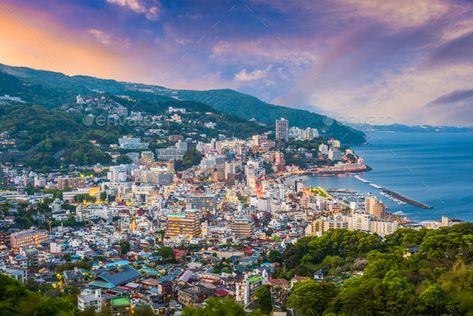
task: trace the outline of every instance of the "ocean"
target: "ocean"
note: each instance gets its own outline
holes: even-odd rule
[[[344,175],[325,177],[310,177],[305,180],[305,186],[320,186],[326,188],[343,188],[365,193],[370,192],[378,196],[388,207],[388,211],[393,212],[400,211],[413,220],[418,221],[437,219],[444,215],[466,221],[473,221],[473,133],[431,132],[367,132],[369,144],[352,147],[358,153],[373,170],[359,174],[361,177],[405,196],[433,207],[432,209],[422,209],[409,205],[401,206],[380,195],[380,191],[356,179],[351,175]]]

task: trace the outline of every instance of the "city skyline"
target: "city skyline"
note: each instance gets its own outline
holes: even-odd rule
[[[185,3],[151,0],[117,0],[60,2],[52,0],[39,2],[24,0],[17,1],[7,0],[0,4],[0,34],[3,40],[0,56],[0,63],[58,71],[68,74],[82,74],[128,81],[150,83],[178,89],[205,89],[232,88],[255,96],[272,103],[305,109],[333,116],[342,121],[389,124],[394,123],[448,125],[463,126],[471,125],[473,90],[472,40],[473,34],[472,3],[468,1],[391,1],[380,4],[370,0],[318,1],[252,1],[190,2]]]

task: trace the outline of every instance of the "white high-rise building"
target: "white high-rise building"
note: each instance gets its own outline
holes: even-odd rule
[[[323,156],[327,156],[329,151],[329,147],[325,144],[321,144],[320,146],[319,144],[319,150],[320,154],[325,155]]]
[[[279,140],[288,141],[289,137],[289,124],[287,119],[281,118],[280,120],[276,120],[276,140]]]
[[[123,165],[122,163],[122,165],[110,167],[110,171],[107,173],[107,177],[110,182],[126,182],[127,178],[127,174],[126,165]]]

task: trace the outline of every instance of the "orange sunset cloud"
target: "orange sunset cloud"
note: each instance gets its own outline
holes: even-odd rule
[[[0,5],[0,37],[2,42],[0,46],[0,62],[12,65],[18,65],[63,72],[69,75],[83,74],[102,77],[125,79],[128,75],[123,66],[123,57],[114,51],[112,47],[105,47],[85,34],[76,33],[63,29],[49,17],[42,16],[37,12],[31,12],[22,8],[21,10],[11,5]]]

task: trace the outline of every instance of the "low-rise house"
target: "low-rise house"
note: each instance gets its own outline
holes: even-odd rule
[[[193,286],[181,289],[178,292],[178,301],[183,305],[194,305],[203,303],[206,299],[214,295],[215,291],[214,289],[211,289],[199,284]]]
[[[83,275],[80,271],[80,270],[76,268],[72,270],[66,270],[63,272],[63,276],[64,284],[68,286],[73,285],[80,285],[84,283],[84,279]]]

